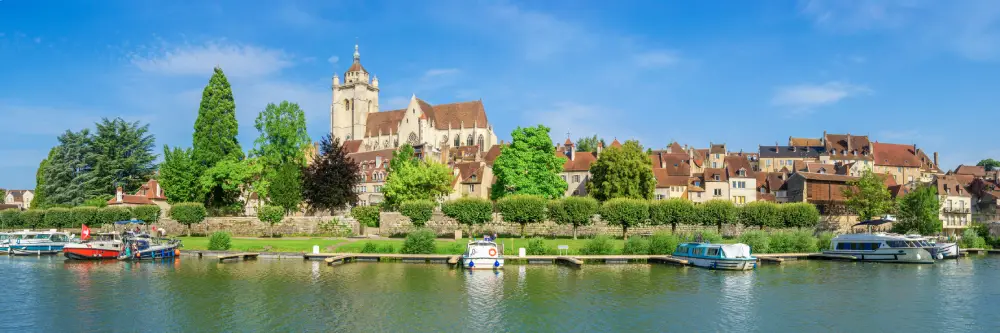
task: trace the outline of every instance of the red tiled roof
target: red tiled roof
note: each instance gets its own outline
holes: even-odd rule
[[[423,112],[433,123],[435,128],[439,129],[458,128],[487,128],[488,122],[482,101],[474,101],[435,105],[431,105],[423,100],[417,99],[418,104]],[[398,133],[398,126],[405,116],[406,109],[369,113],[366,123],[366,137],[376,136],[380,133],[384,135]]]
[[[564,143],[564,145],[573,145],[573,143],[568,137]]]
[[[109,205],[127,204],[140,205],[148,205],[154,203],[149,199],[144,196],[136,195],[122,195],[122,201],[120,202],[117,201],[117,197],[111,199],[106,203]]]
[[[682,147],[675,141],[676,142],[672,142],[668,147],[671,153],[685,153]]]
[[[776,202],[776,195],[774,194],[756,192],[756,197],[757,201]]]
[[[459,178],[463,184],[477,184],[482,183],[482,177],[484,166],[479,162],[468,162],[464,163],[455,163],[454,168],[459,170]],[[476,179],[471,179],[474,175]]]
[[[616,148],[621,147],[622,147],[622,144],[615,138],[611,144],[610,143],[610,147]]]
[[[788,145],[791,146],[815,147],[821,147],[823,146],[821,138],[798,138],[790,137]]]
[[[954,173],[960,175],[969,175],[981,177],[985,177],[986,173],[985,167],[979,166],[973,166],[959,165],[956,169]]]
[[[824,171],[824,173],[833,174],[837,174],[836,166],[832,164],[818,163],[806,163],[806,171],[812,173],[820,173],[820,169]]]
[[[745,158],[737,156],[727,156],[725,160],[727,176],[729,178],[734,178],[738,177],[745,178],[754,178],[756,177],[755,173],[750,165],[748,160]],[[744,176],[739,176],[738,171],[742,170],[745,172]]]
[[[684,186],[688,185],[688,176],[673,176],[669,174],[668,170],[660,168],[654,168],[653,170],[654,176],[657,181],[657,187],[660,188],[675,186]]]
[[[879,143],[873,143],[873,151],[875,165],[882,166],[911,167],[917,168],[921,166],[915,151],[913,150],[914,146],[910,145]]]
[[[691,192],[704,192],[704,182],[702,178],[700,177],[689,177],[688,180],[688,191]],[[696,185],[696,183],[698,184],[700,185]]]
[[[368,72],[361,64],[356,58],[355,60],[349,68],[345,73],[345,77],[346,77],[348,72],[359,72],[368,73]]]
[[[726,149],[724,144],[714,144],[709,148],[709,153],[714,154],[724,154],[726,153]]]
[[[493,145],[487,152],[484,157],[484,159],[488,166],[492,166],[494,163],[496,159],[500,154],[502,145]]]
[[[976,178],[976,176],[970,175],[958,174],[956,174],[951,176],[964,186],[967,186],[971,184]]]
[[[705,168],[703,175],[705,181],[728,181],[727,175],[724,169],[718,168]],[[715,176],[719,176],[719,180],[715,180]]]
[[[860,155],[867,151],[871,152],[871,143],[868,136],[861,136],[846,134],[827,134],[825,138],[826,142],[826,148],[828,152],[835,149],[841,152],[846,151],[850,153],[857,150]]]
[[[361,140],[347,140],[342,143],[342,147],[347,154],[355,153],[359,151],[362,145],[363,141]]]
[[[965,187],[957,178],[948,176],[941,176],[936,178],[936,182],[937,190],[939,195],[957,196],[964,197],[969,197],[970,195],[968,191]]]
[[[567,159],[565,163],[564,162],[563,170],[567,172],[584,171],[589,171],[591,165],[598,159],[593,152],[576,152],[574,157],[571,161],[563,151],[556,151],[557,156]]]
[[[150,179],[147,183],[143,184],[135,194],[135,195],[139,196],[143,196],[151,200],[168,200],[165,196],[164,191],[156,179]]]
[[[662,168],[668,170],[669,175],[680,176],[691,176],[690,166],[687,161],[690,157],[686,154],[680,153],[654,153],[654,154],[650,156],[653,168]]]

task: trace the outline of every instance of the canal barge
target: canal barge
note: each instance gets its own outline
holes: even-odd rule
[[[945,255],[939,252],[936,246],[929,244],[926,240],[911,238],[906,236],[881,233],[864,233],[860,234],[845,234],[834,237],[829,245],[831,250],[823,251],[824,254],[841,255],[851,256],[861,261],[908,263],[933,264],[936,259],[942,259]]]
[[[71,241],[71,235],[63,232],[57,232],[53,229],[48,232],[27,232],[21,233],[14,239],[9,241],[8,248],[9,253],[15,255],[47,255],[59,253],[63,250],[63,247]]]
[[[461,260],[461,266],[471,270],[484,269],[501,269],[504,264],[502,246],[498,246],[496,242],[487,240],[470,241],[467,245],[467,249],[463,254]]]
[[[676,249],[672,255],[676,257],[687,259],[689,263],[695,266],[713,269],[726,270],[752,270],[756,268],[757,259],[751,255],[751,249],[749,245],[740,243],[734,244],[722,244],[700,243],[693,242],[680,244]]]

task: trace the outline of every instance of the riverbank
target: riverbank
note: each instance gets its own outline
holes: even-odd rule
[[[345,238],[249,238],[235,237],[231,239],[231,246],[229,251],[252,252],[311,252],[314,245],[320,245],[321,252],[329,248],[349,241]],[[178,237],[182,242],[184,250],[208,250],[209,237]]]

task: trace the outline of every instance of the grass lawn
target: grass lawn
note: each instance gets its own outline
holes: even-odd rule
[[[231,251],[243,251],[258,252],[263,251],[265,246],[271,246],[270,252],[311,252],[313,245],[320,245],[321,252],[325,252],[326,247],[345,242],[347,240],[339,239],[309,238],[308,239],[298,238],[238,238],[234,237],[231,241]],[[177,237],[182,241],[183,249],[190,250],[207,250],[209,241],[209,237]]]
[[[374,243],[377,247],[382,248],[388,245],[393,246],[394,252],[398,253],[403,244],[404,239],[391,239],[387,240],[361,240],[346,244],[336,249],[336,252],[345,253],[360,253],[365,244],[369,242]],[[558,245],[569,245],[569,254],[579,254],[579,250],[584,246],[589,239],[582,238],[577,240],[569,239],[545,239],[544,241],[547,247],[551,248],[554,255]],[[439,239],[436,242],[437,254],[462,254],[469,239],[464,239],[460,241],[455,241]],[[517,238],[498,238],[496,242],[504,244],[506,255],[516,255],[518,247],[526,247],[530,238],[523,239]],[[613,239],[612,243],[618,253],[623,247],[624,241],[617,239]]]

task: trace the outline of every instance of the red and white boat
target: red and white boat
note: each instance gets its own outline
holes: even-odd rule
[[[85,239],[78,243],[70,243],[65,245],[63,249],[64,256],[70,259],[82,260],[105,259],[115,259],[120,255],[123,248],[123,241],[121,235],[116,233],[105,233],[89,236],[89,230],[85,230],[84,235],[90,237],[80,237]]]

